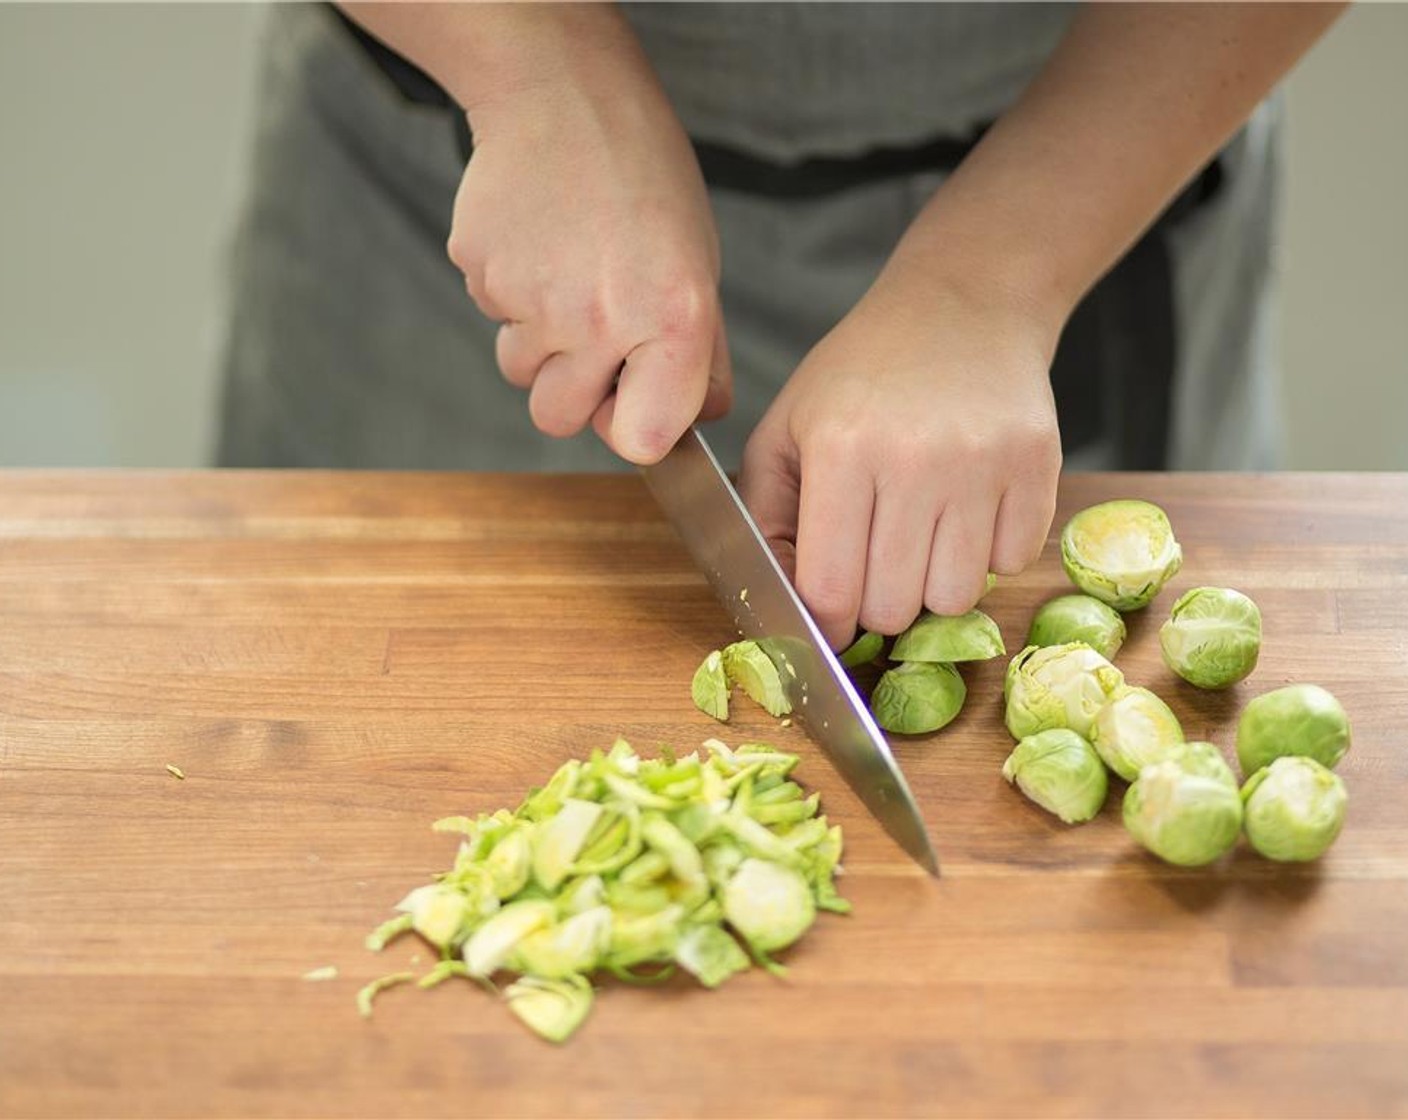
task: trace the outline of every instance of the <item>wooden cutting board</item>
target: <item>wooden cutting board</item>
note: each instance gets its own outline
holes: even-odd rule
[[[998,774],[1011,743],[1000,725],[1000,662],[976,667],[964,715],[942,734],[895,747],[937,839],[944,877],[932,882],[902,857],[803,734],[740,702],[727,741],[765,739],[806,756],[800,774],[845,829],[852,917],[822,916],[780,981],[755,971],[710,994],[680,980],[655,991],[605,984],[587,1026],[560,1050],[529,1036],[491,996],[466,984],[387,992],[370,1022],[356,1016],[354,990],[382,972],[428,966],[431,954],[405,939],[377,958],[361,940],[407,889],[450,863],[455,840],[427,829],[434,818],[510,805],[563,761],[624,735],[649,754],[664,742],[686,750],[721,729],[691,708],[688,681],[699,659],[732,636],[727,620],[635,478],[419,475],[0,473],[0,1116],[780,1115],[1408,1116],[1408,478],[1384,476],[1085,476],[1066,479],[1057,526],[1081,505],[1116,496],[1150,497],[1167,507],[1187,555],[1183,573],[1131,626],[1121,668],[1171,702],[1190,734],[1230,749],[1237,714],[1249,697],[1291,681],[1316,681],[1337,692],[1354,720],[1355,746],[1340,768],[1352,798],[1339,844],[1315,866],[1274,866],[1242,848],[1216,868],[1190,872],[1161,865],[1134,848],[1118,822],[1118,789],[1093,824],[1067,828],[1025,801]],[[1174,679],[1159,661],[1156,631],[1177,591],[1210,582],[1251,593],[1266,617],[1262,664],[1228,693],[1202,693]],[[1053,542],[1035,569],[995,590],[986,602],[1014,651],[1037,604],[1067,588]],[[300,976],[326,964],[340,977],[317,984]]]

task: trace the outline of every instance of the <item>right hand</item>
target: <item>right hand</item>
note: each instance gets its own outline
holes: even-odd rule
[[[500,323],[495,354],[506,380],[527,391],[533,424],[549,436],[570,437],[591,424],[606,444],[621,457],[641,465],[659,460],[695,420],[722,416],[731,403],[731,374],[718,297],[719,248],[707,194],[692,148],[637,45],[624,52],[573,58],[538,70],[545,76],[487,104],[469,107],[475,147],[456,198],[448,251],[482,313]]]

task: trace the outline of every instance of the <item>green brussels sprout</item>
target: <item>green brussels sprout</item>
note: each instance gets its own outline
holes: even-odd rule
[[[796,941],[814,922],[816,911],[812,890],[803,875],[792,868],[767,860],[750,858],[745,860],[724,887],[722,902],[725,915],[731,926],[757,951],[767,953],[782,949]]]
[[[1313,758],[1283,755],[1249,777],[1241,793],[1244,804],[1245,827],[1249,841],[1260,854],[1272,860],[1290,862],[1314,860],[1324,853],[1337,837],[1343,826],[1347,802],[1346,788],[1340,778]]]
[[[1127,830],[1140,844],[1168,863],[1183,866],[1199,866],[1213,862],[1234,846],[1242,825],[1242,801],[1235,786],[1188,770],[1176,760],[1169,760],[1145,767],[1126,793],[1123,803],[1123,820]]]
[[[522,899],[507,904],[481,925],[465,943],[463,955],[469,976],[477,978],[487,978],[500,968],[509,957],[519,942],[538,930],[549,927],[556,919],[556,908],[552,902],[542,899]]]
[[[691,926],[681,935],[675,954],[675,961],[692,974],[707,988],[714,988],[735,973],[747,970],[750,962],[746,954],[733,937],[717,924]]]
[[[1123,612],[1145,607],[1181,566],[1182,554],[1164,510],[1154,504],[1138,500],[1117,500],[1094,505],[1074,515],[1062,530],[1061,543],[1063,568],[1078,589]]]
[[[1168,705],[1147,688],[1125,686],[1117,691],[1095,716],[1090,735],[1090,742],[1108,767],[1127,782],[1135,780],[1143,766],[1161,761],[1184,740],[1181,725]]]
[[[508,987],[504,993],[510,1010],[535,1033],[552,1042],[562,1043],[577,1029],[587,1016],[593,1000],[593,991],[589,981],[577,974],[559,980],[525,976]]]
[[[510,966],[520,972],[551,979],[561,979],[577,973],[587,973],[597,967],[610,944],[613,920],[612,909],[603,905],[573,915],[559,925],[537,930],[517,942],[509,959]]]
[[[1225,688],[1247,677],[1257,665],[1261,639],[1261,617],[1259,609],[1250,598],[1233,589],[1201,587],[1185,592],[1175,603],[1159,634],[1163,660],[1171,670],[1193,685],[1207,689]]]
[[[729,685],[723,666],[722,652],[716,650],[710,652],[695,672],[691,684],[691,695],[696,708],[720,722],[728,720]]]
[[[1011,661],[1004,680],[1005,721],[1009,731],[1017,741],[1047,729],[1066,727],[1086,738],[1090,736],[1096,714],[1124,684],[1123,674],[1096,651],[1080,641],[1052,647],[1027,647]]]
[[[1178,765],[1186,773],[1216,781],[1232,789],[1237,789],[1237,780],[1221,752],[1214,744],[1203,741],[1190,741],[1173,746],[1162,761],[1170,761]]]
[[[1051,646],[1080,641],[1094,649],[1107,659],[1113,659],[1126,638],[1126,626],[1120,614],[1110,606],[1088,595],[1070,594],[1051,599],[1038,610],[1032,621],[1027,640],[1028,645]]]
[[[1282,756],[1300,756],[1312,758],[1325,767],[1333,769],[1351,746],[1351,729],[1345,710],[1331,693],[1316,685],[1298,684],[1281,688],[1257,697],[1247,704],[1240,718],[1236,738],[1236,748],[1243,775],[1248,776]]]
[[[790,713],[792,709],[785,692],[777,667],[762,648],[754,641],[746,640],[731,644],[722,651],[722,665],[728,681],[739,686],[750,698],[760,705],[772,716],[779,717]]]
[[[980,598],[984,597],[994,589],[998,581],[998,577],[996,573],[990,571],[986,574],[985,581],[985,586],[982,594]]]
[[[879,656],[883,648],[884,642],[883,636],[873,631],[865,631],[844,651],[839,656],[841,663],[848,668],[855,668],[869,663]]]
[[[927,662],[950,663],[989,659],[1006,653],[1000,632],[995,622],[984,612],[975,609],[957,616],[942,616],[926,611],[905,631],[897,637],[890,655],[893,660],[904,662]]]
[[[1004,764],[1001,774],[1010,783],[1015,783],[1027,797],[1068,824],[1085,822],[1093,818],[1103,806],[1108,787],[1106,771],[1100,757],[1085,739],[1070,729],[1054,728],[1021,739]]]
[[[966,698],[966,685],[954,666],[942,663],[906,662],[884,672],[870,697],[871,708],[879,727],[900,734],[923,734],[938,730],[953,720],[961,710]]]
[[[555,890],[568,875],[604,810],[600,803],[566,797],[555,816],[539,825],[533,837],[532,865],[534,878],[546,890]]]
[[[412,928],[438,948],[445,948],[459,941],[462,933],[479,915],[474,912],[469,896],[442,884],[432,884],[413,889],[395,908],[410,915]]]

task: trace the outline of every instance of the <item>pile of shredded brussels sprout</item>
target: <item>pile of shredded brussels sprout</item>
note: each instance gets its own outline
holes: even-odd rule
[[[784,971],[769,955],[788,947],[810,928],[818,910],[848,913],[851,907],[834,889],[842,847],[841,829],[819,814],[819,798],[790,779],[799,757],[760,744],[731,749],[718,740],[705,741],[705,753],[645,760],[620,739],[609,750],[565,763],[545,786],[532,791],[516,810],[436,821],[434,830],[463,835],[452,868],[410,892],[395,908],[399,913],[367,937],[367,948],[380,952],[392,938],[412,930],[437,950],[442,960],[416,982],[425,989],[459,976],[493,988],[493,978],[509,972],[519,977],[502,990],[510,1010],[540,1036],[561,1043],[579,1027],[594,1001],[590,973],[605,972],[627,981],[654,983],[681,969],[712,989],[755,961],[772,972]],[[369,1016],[374,995],[392,985],[418,979],[408,971],[376,979],[357,994],[358,1009]]]

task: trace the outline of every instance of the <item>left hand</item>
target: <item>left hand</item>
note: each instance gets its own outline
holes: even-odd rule
[[[836,649],[849,642],[857,626],[894,635],[912,623],[923,605],[940,614],[958,614],[972,607],[983,592],[987,571],[1015,575],[1039,555],[1053,516],[1062,453],[1048,371],[1060,323],[1000,291],[982,293],[910,274],[883,275],[869,293],[805,358],[761,421],[744,453],[739,489],[761,530],[785,563],[794,563],[795,587]]]

